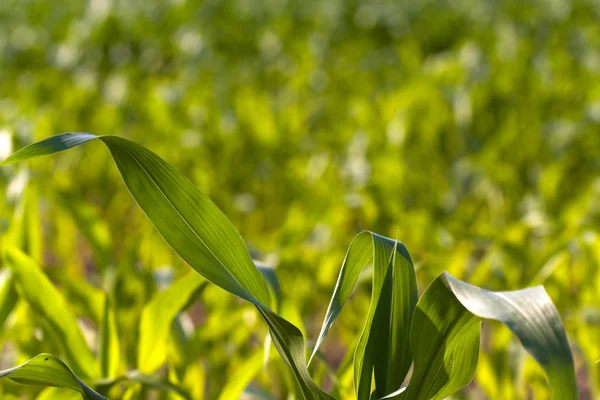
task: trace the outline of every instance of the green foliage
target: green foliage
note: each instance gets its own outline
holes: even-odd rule
[[[462,281],[496,292],[543,285],[562,318],[572,353],[581,400],[596,399],[600,394],[600,214],[599,199],[600,121],[600,32],[595,1],[583,0],[477,2],[429,0],[302,0],[231,1],[185,0],[55,2],[0,0],[0,159],[25,146],[60,132],[79,130],[118,135],[151,149],[203,191],[238,229],[254,261],[271,266],[281,282],[279,306],[271,292],[269,308],[299,328],[312,354],[348,246],[357,233],[366,230],[403,241],[413,258],[419,295],[445,271]],[[142,315],[151,300],[193,271],[163,240],[129,194],[99,139],[80,150],[0,168],[0,252],[16,247],[29,256],[64,298],[65,314],[74,315],[100,375],[81,380],[110,399],[179,398],[174,386],[193,399],[214,399],[241,390],[233,378],[248,364],[244,397],[254,398],[301,398],[301,390],[269,338],[268,328],[252,305],[209,283],[178,312],[156,350],[161,364],[150,371],[141,366]],[[476,377],[453,397],[457,400],[551,398],[551,368],[530,356],[504,323],[483,321]],[[359,274],[353,291],[309,365],[312,381],[336,399],[355,399],[353,357],[373,301],[374,269],[369,265]],[[77,371],[48,321],[22,297],[11,266],[3,259],[0,266],[0,370],[19,365],[41,353],[53,353]],[[72,390],[19,385],[0,379],[0,398],[66,398]],[[154,377],[153,386],[127,378],[137,371]],[[376,372],[371,387],[380,396],[386,374]],[[385,393],[400,381],[401,362]],[[266,349],[263,365],[249,363]],[[380,312],[373,316],[371,332],[378,327]]]
[[[403,399],[440,400],[466,386],[473,378],[477,364],[480,336],[479,317],[501,320],[516,334],[527,349],[546,370],[556,399],[571,399],[578,396],[573,361],[562,322],[552,302],[541,287],[514,292],[488,292],[445,275],[435,280],[418,302],[415,270],[407,250],[401,243],[365,231],[356,237],[346,255],[313,355],[346,302],[362,271],[368,265],[374,265],[371,303],[363,331],[359,338],[354,359],[354,380],[357,399],[398,397]],[[331,398],[313,380],[306,365],[304,336],[298,328],[269,308],[270,302],[267,281],[277,294],[279,285],[272,274],[262,275],[251,259],[239,234],[218,208],[181,174],[154,153],[125,139],[101,135],[100,139],[107,145],[124,180],[132,195],[166,242],[201,275],[222,288],[253,304],[268,326],[274,345],[294,376],[302,397],[306,399]],[[23,289],[22,295],[61,335],[58,343],[77,346],[83,339],[73,317],[54,308],[67,309],[64,300],[31,259],[15,248],[9,248],[6,257]],[[185,278],[156,296],[142,312],[140,342],[140,363],[151,372],[161,364],[166,353],[160,349],[156,359],[152,358],[152,348],[160,345],[177,312],[184,308],[201,284],[201,280]],[[70,133],[52,137],[24,148],[1,163],[6,164],[65,150],[95,139],[94,134]],[[114,375],[112,366],[119,357],[114,317],[108,295],[105,301],[100,358],[103,376]],[[15,381],[47,384],[71,388],[64,378],[56,378],[56,368],[30,371],[27,363],[3,373]],[[121,379],[128,379],[146,386],[173,391],[187,398],[188,394],[175,386],[158,382],[157,378],[132,371],[122,378],[110,379],[104,385],[112,386]],[[86,346],[64,348],[66,355],[79,365],[95,366],[94,360],[77,360],[78,353],[91,357]],[[414,371],[407,388],[400,388],[414,358]],[[238,385],[226,387],[227,396],[240,391]],[[97,394],[81,383],[84,396]],[[61,304],[42,303],[40,296],[50,298]],[[88,376],[99,376],[98,372],[80,370]],[[371,394],[371,381],[375,377],[375,391]],[[36,367],[40,362],[35,358],[29,362]],[[20,376],[20,370],[29,372],[27,376]],[[247,374],[240,380],[247,381],[251,375]],[[80,380],[71,372],[71,379]]]

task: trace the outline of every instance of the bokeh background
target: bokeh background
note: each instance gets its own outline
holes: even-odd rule
[[[256,259],[277,268],[289,316],[302,323],[310,342],[316,337],[348,245],[355,234],[365,229],[403,241],[415,260],[421,290],[442,271],[493,290],[508,290],[543,283],[561,313],[573,348],[583,399],[600,399],[600,133],[600,5],[589,0],[507,1],[343,1],[252,0],[86,1],[5,0],[0,2],[0,154],[2,158],[26,144],[66,131],[122,135],[150,148],[187,176],[223,210],[246,239]],[[28,201],[34,238],[31,252],[41,262],[83,322],[93,347],[97,327],[88,322],[79,291],[113,289],[125,368],[135,368],[137,326],[141,307],[160,289],[188,270],[153,230],[131,198],[103,146],[96,145],[0,170],[0,230],[8,232],[23,203]],[[261,348],[266,329],[251,308],[215,287],[208,287],[180,319],[196,342],[189,356],[199,383],[186,383],[197,398],[214,399],[245,361]],[[549,399],[543,374],[505,328],[484,322],[484,337],[476,380],[456,397],[462,399]],[[351,352],[368,307],[369,271],[323,346],[340,398],[352,398]],[[37,313],[20,302],[1,330],[3,368],[17,364],[42,351],[61,352],[46,336]],[[259,371],[252,384],[253,391],[284,399],[291,391],[284,367],[274,365],[275,371]],[[42,390],[0,382],[2,393],[25,394],[33,398]],[[325,377],[326,388],[335,385]]]

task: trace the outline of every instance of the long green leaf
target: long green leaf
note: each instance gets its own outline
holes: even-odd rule
[[[35,384],[66,388],[80,392],[85,400],[108,400],[100,395],[84,384],[71,370],[67,365],[56,356],[49,354],[40,354],[23,364],[0,372],[0,378],[7,378],[22,384]]]
[[[415,271],[409,254],[402,243],[369,232],[363,232],[355,237],[349,248],[338,278],[330,304],[313,352],[313,357],[345,304],[357,282],[361,271],[371,263],[374,267],[371,302],[367,317],[354,357],[354,375],[355,389],[358,399],[368,399],[370,395],[372,375],[375,371],[376,390],[381,396],[400,387],[410,367],[412,360],[410,352],[409,337],[410,322],[417,302],[417,289]]]
[[[550,298],[541,286],[516,291],[502,292],[491,292],[460,281],[445,272],[429,286],[419,301],[411,329],[411,345],[414,357],[414,372],[407,389],[396,398],[410,400],[431,400],[442,399],[458,391],[472,380],[476,369],[479,349],[480,322],[482,318],[496,320],[505,324],[519,339],[528,352],[539,362],[546,372],[556,400],[578,399],[578,395],[571,352],[560,317]]]
[[[210,281],[230,292],[253,303],[269,326],[275,345],[285,362],[290,366],[306,398],[315,399],[331,399],[312,380],[307,369],[304,337],[297,328],[271,310],[269,292],[260,273],[252,261],[242,238],[235,228],[222,212],[193,184],[158,156],[145,148],[125,139],[113,136],[97,136],[85,133],[69,133],[55,136],[23,148],[1,163],[6,164],[68,149],[97,138],[108,147],[126,185],[139,205],[165,240],[190,266]]]
[[[99,367],[89,347],[77,322],[75,315],[71,313],[63,296],[42,271],[35,261],[16,248],[10,247],[5,250],[5,257],[14,274],[15,282],[22,299],[24,299],[45,324],[48,328],[48,333],[52,335],[65,354],[67,360],[72,366],[76,373],[84,377],[98,377],[100,373]]]

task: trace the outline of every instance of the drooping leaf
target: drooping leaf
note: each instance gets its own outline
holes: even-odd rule
[[[578,399],[572,356],[561,319],[549,296],[541,286],[508,292],[491,292],[460,281],[445,272],[429,286],[419,301],[411,329],[411,346],[414,358],[414,373],[406,391],[396,398],[409,400],[422,400],[443,399],[464,387],[472,380],[477,365],[481,319],[492,319],[504,323],[519,339],[525,348],[546,371],[555,400]]]
[[[291,368],[305,397],[313,399],[331,399],[312,380],[307,370],[304,338],[297,328],[270,309],[270,296],[263,278],[251,259],[242,237],[222,212],[193,184],[158,156],[145,148],[125,139],[113,136],[97,136],[85,133],[69,133],[55,136],[23,148],[1,163],[6,164],[68,149],[97,138],[107,146],[131,194],[165,240],[190,266],[210,281],[224,289],[254,304],[269,327],[275,345],[283,359]]]
[[[47,326],[49,332],[61,348],[75,372],[83,377],[99,377],[99,367],[90,349],[87,344],[74,314],[70,312],[66,302],[62,295],[33,260],[18,249],[10,246],[5,251],[5,257],[8,264],[12,269],[17,287],[22,299],[26,301],[31,308]]]
[[[94,391],[82,382],[71,370],[66,364],[57,357],[53,355],[44,353],[35,357],[23,364],[0,372],[0,378],[7,378],[22,384],[34,384],[66,388],[80,392],[85,400],[108,400]]]
[[[572,355],[563,323],[555,306],[542,285],[515,291],[497,292],[487,291],[454,278],[448,274],[443,274],[448,286],[460,302],[471,312],[481,318],[497,320],[506,325],[517,337],[525,348],[544,369],[548,377],[553,393],[553,398],[557,400],[578,398],[578,394]]]
[[[409,327],[417,300],[417,289],[415,271],[409,254],[404,245],[394,240],[380,236],[370,232],[363,232],[356,236],[351,244],[341,269],[327,313],[313,352],[313,357],[342,309],[356,284],[362,270],[371,264],[374,266],[371,302],[367,318],[354,355],[354,377],[355,389],[358,400],[370,398],[372,373],[375,372],[376,390],[382,395],[401,385],[410,367],[412,361],[409,343]]]
[[[480,325],[481,319],[469,312],[456,298],[440,279],[436,279],[427,289],[419,300],[411,326],[411,346],[414,359],[414,370],[408,387],[399,398],[409,400],[441,400],[459,390],[470,382],[474,375],[478,359],[480,335]]]

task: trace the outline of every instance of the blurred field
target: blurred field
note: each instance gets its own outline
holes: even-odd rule
[[[576,360],[582,399],[600,399],[600,128],[600,5],[589,0],[513,1],[300,1],[292,0],[184,1],[100,0],[65,2],[3,0],[0,4],[0,159],[26,144],[61,132],[80,131],[124,136],[149,147],[187,176],[225,212],[249,244],[256,259],[275,267],[283,288],[285,315],[304,324],[310,343],[316,337],[344,255],[353,236],[363,228],[403,241],[416,261],[420,290],[445,269],[456,277],[496,291],[544,284],[563,317]],[[30,253],[41,262],[87,327],[93,344],[96,332],[76,294],[82,281],[115,294],[118,327],[126,367],[135,367],[139,311],[154,293],[188,270],[153,230],[126,191],[104,148],[94,146],[0,170],[0,230],[5,238],[26,202],[31,233]],[[191,375],[181,381],[213,400],[244,363],[260,352],[266,331],[253,309],[211,285],[180,319],[196,345]],[[506,329],[487,323],[476,379],[457,399],[549,399],[543,374]],[[42,351],[60,354],[61,345],[44,337],[43,325],[27,305],[19,303],[0,331],[3,352],[0,368],[10,367]],[[338,371],[340,394],[351,399],[353,373],[347,368],[353,342],[368,308],[369,286],[366,279],[327,339],[323,348],[331,368]],[[283,399],[290,390],[285,370],[278,361],[272,370],[259,372],[252,387]],[[41,390],[0,381],[2,395],[27,393],[33,399]],[[328,388],[333,385],[326,372],[318,370]]]

